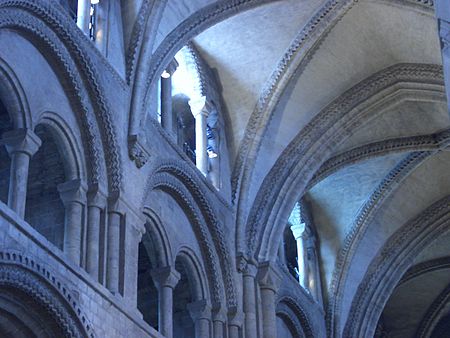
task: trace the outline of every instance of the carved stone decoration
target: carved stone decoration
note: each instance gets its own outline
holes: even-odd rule
[[[204,188],[196,176],[196,172],[189,168],[189,166],[183,162],[175,161],[166,161],[156,164],[150,176],[149,180],[146,186],[146,196],[154,189],[169,189],[176,193],[191,213],[190,217],[192,221],[199,239],[203,251],[208,259],[210,267],[206,267],[212,273],[208,273],[209,278],[216,278],[221,275],[223,276],[228,309],[230,312],[236,311],[237,303],[236,287],[233,275],[233,264],[232,257],[227,246],[223,228],[217,218],[216,213],[208,200],[209,193]],[[218,260],[220,263],[220,267],[217,266],[213,257],[217,250]],[[215,291],[215,301],[219,301],[220,288]],[[218,280],[210,282],[216,287],[220,285]],[[211,237],[213,244],[209,242],[208,237]]]
[[[326,107],[305,127],[299,133],[283,152],[264,180],[259,190],[247,221],[246,232],[246,242],[249,256],[254,255],[257,243],[262,243],[256,239],[264,233],[264,228],[260,224],[275,224],[268,218],[277,217],[279,205],[277,199],[287,195],[287,191],[293,187],[298,191],[298,196],[301,196],[309,180],[331,153],[331,149],[349,136],[349,131],[361,124],[367,111],[363,109],[358,110],[354,108],[372,98],[376,99],[377,94],[391,87],[400,82],[416,83],[420,87],[424,82],[442,87],[443,81],[442,69],[440,66],[424,64],[400,64],[388,68],[376,74],[361,82],[343,94]],[[302,182],[293,183],[298,177]]]
[[[373,157],[382,156],[392,153],[410,151],[431,151],[445,148],[449,146],[450,140],[450,130],[445,130],[435,134],[405,137],[390,139],[372,143],[355,148],[342,153],[335,156],[326,161],[314,175],[308,185],[307,190],[335,172],[345,167]]]
[[[305,313],[306,312],[301,306],[302,302],[298,299],[296,299],[291,296],[284,295],[278,299],[277,311],[277,315],[282,312],[283,306],[287,307],[290,311],[284,311],[285,314],[289,316],[290,320],[294,323],[297,322],[301,325],[295,325],[296,330],[300,337],[312,338],[317,337],[317,333],[313,331],[313,326]],[[296,317],[292,318],[291,313]]]
[[[151,56],[150,63],[147,58],[142,60],[142,78],[137,78],[134,87],[139,89],[133,92],[132,103],[130,113],[129,136],[135,135],[139,135],[140,130],[140,122],[145,111],[142,107],[146,107],[153,85],[155,85],[164,69],[170,62],[178,51],[184,46],[194,37],[206,29],[225,19],[241,12],[269,2],[273,2],[275,0],[219,0],[199,10],[177,26],[163,41]]]
[[[415,337],[420,338],[432,337],[433,330],[438,323],[441,318],[447,314],[445,311],[450,303],[450,283],[434,301],[428,309],[424,317],[421,322],[419,327],[416,333]]]
[[[330,0],[325,3],[296,37],[262,90],[258,101],[246,127],[243,139],[240,144],[232,174],[232,198],[235,203],[239,202],[237,209],[238,229],[245,228],[246,214],[249,207],[246,200],[251,183],[255,160],[265,133],[275,111],[276,106],[294,75],[301,74],[319,48],[323,40],[334,26],[358,1],[354,0]],[[433,1],[423,0],[399,0],[403,6],[413,6],[432,12]],[[244,250],[244,236],[239,229],[237,242],[239,251]]]
[[[434,240],[450,229],[450,196],[446,196],[426,209],[415,219],[408,222],[394,233],[372,261],[355,294],[343,333],[343,337],[366,337],[373,336],[380,316],[384,306],[395,287],[412,263],[415,257]]]
[[[83,312],[78,305],[76,300],[71,294],[66,286],[61,283],[51,271],[47,270],[45,266],[33,259],[16,252],[0,251],[0,289],[4,287],[18,290],[24,293],[35,302],[44,308],[47,312],[55,321],[66,337],[84,337],[95,338],[96,336],[91,325]]]
[[[341,303],[347,277],[348,270],[351,265],[359,243],[363,237],[367,229],[380,207],[383,203],[411,172],[427,159],[433,153],[429,152],[413,152],[407,156],[392,169],[380,183],[362,207],[345,239],[337,257],[330,284],[329,291],[330,298],[328,303],[327,320],[327,327],[329,331],[334,331],[335,335],[339,330],[339,322],[338,317],[340,313]]]
[[[408,270],[402,278],[398,285],[400,285],[409,281],[412,279],[427,273],[444,269],[450,269],[450,257],[442,257],[444,258],[439,258],[424,262],[414,266]]]
[[[120,191],[122,177],[120,156],[117,143],[115,129],[113,125],[109,106],[104,95],[104,91],[99,79],[99,75],[91,57],[87,51],[91,49],[86,46],[89,41],[85,39],[81,31],[74,26],[66,23],[70,18],[59,10],[58,6],[54,6],[49,2],[36,2],[29,0],[11,0],[0,3],[0,27],[9,28],[27,32],[27,35],[36,40],[37,45],[46,46],[67,75],[82,106],[82,112],[87,116],[88,97],[93,106],[94,113],[101,123],[97,124],[101,137],[107,165],[109,186],[111,191]],[[98,134],[90,125],[94,124],[85,118],[82,122],[82,126],[89,130],[92,135]],[[91,146],[88,152],[92,158],[93,163],[99,162],[96,158],[99,151]],[[120,85],[123,81],[106,61],[103,61],[105,66],[109,68]],[[82,73],[86,75],[86,80],[89,85],[85,88],[79,74],[78,66],[82,69]],[[100,56],[98,60],[104,60]]]
[[[136,164],[137,168],[140,168],[144,166],[148,161],[150,157],[150,153],[148,151],[145,146],[140,143],[139,143],[138,139],[136,135],[132,135],[134,136],[129,137],[128,143],[128,147],[130,159],[134,161]]]

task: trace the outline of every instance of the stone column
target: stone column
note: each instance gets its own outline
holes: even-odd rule
[[[241,329],[243,321],[243,316],[242,312],[236,312],[231,315],[229,313],[228,320],[228,338],[241,338]]]
[[[106,198],[99,191],[97,187],[89,191],[87,200],[88,208],[87,240],[86,269],[87,271],[95,280],[100,282],[99,278],[100,264],[99,257],[100,259],[100,231],[102,219],[102,211],[104,211],[106,207]]]
[[[308,269],[307,252],[306,248],[304,244],[306,235],[305,230],[306,226],[305,223],[299,223],[291,226],[291,230],[295,239],[297,243],[298,264],[299,276],[299,280],[300,284],[303,288],[307,290],[309,289],[308,280],[309,279],[308,274]]]
[[[435,0],[435,11],[438,22],[439,35],[441,43],[442,57],[443,66],[444,70],[444,78],[446,86],[445,85],[448,105],[450,113],[450,6],[447,0]]]
[[[173,122],[172,99],[172,76],[176,70],[178,66],[177,60],[173,59],[171,63],[166,67],[166,69],[161,77],[161,124],[164,130],[166,130],[170,136],[174,138],[175,134],[173,128],[174,124]]]
[[[65,207],[65,217],[64,240],[63,249],[70,260],[77,265],[80,266],[81,262],[82,252],[81,253],[84,222],[84,207],[86,204],[86,191],[82,186],[80,179],[75,179],[58,185],[58,191]]]
[[[208,113],[206,107],[206,97],[201,97],[203,98],[193,101],[194,100],[189,101],[192,113],[195,119],[196,145],[196,165],[199,170],[206,176],[208,172],[207,138],[206,131]]]
[[[275,267],[268,262],[261,264],[258,270],[258,279],[261,291],[262,314],[263,328],[263,338],[277,338],[276,307],[276,296],[281,280],[281,275]]]
[[[257,267],[251,263],[247,263],[243,271],[243,294],[244,298],[243,303],[243,307],[245,318],[245,337],[257,337],[256,302],[255,280],[257,273]]]
[[[226,318],[225,314],[221,311],[217,311],[215,312],[214,312],[212,317],[213,327],[213,337],[216,338],[224,338],[226,337],[225,332],[225,326]]]
[[[85,34],[89,36],[90,11],[91,1],[89,0],[78,0],[77,15],[77,25],[83,32]]]
[[[117,198],[110,198],[108,201],[108,218],[107,241],[106,283],[107,288],[114,294],[117,294],[119,290],[119,270],[120,248],[120,233],[123,214],[118,205],[119,202]]]
[[[5,145],[7,151],[11,159],[10,177],[8,197],[8,206],[18,214],[22,218],[24,218],[25,210],[29,165],[31,157],[35,154],[41,145],[41,141],[35,133],[29,129],[19,129],[4,133],[1,143]]]
[[[173,291],[181,276],[173,267],[165,267],[152,270],[151,273],[154,283],[158,290],[158,322],[159,332],[167,338],[173,338]]]
[[[188,304],[187,307],[191,317],[195,324],[195,338],[209,338],[211,335],[210,329],[211,315],[211,310],[206,300],[201,300]]]

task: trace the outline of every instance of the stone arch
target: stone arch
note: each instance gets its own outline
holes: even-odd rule
[[[375,333],[377,323],[385,304],[395,287],[411,265],[417,255],[437,238],[444,233],[450,230],[450,196],[447,196],[427,208],[416,218],[408,222],[392,235],[372,261],[365,275],[360,283],[352,304],[343,332],[343,337],[369,337]]]
[[[145,226],[146,231],[142,240],[145,244],[145,239],[147,235],[152,242],[154,246],[155,251],[157,255],[154,262],[156,267],[161,267],[170,266],[173,261],[171,245],[163,224],[156,212],[152,209],[148,207],[144,207],[144,212],[143,212],[147,219]]]
[[[209,194],[203,185],[205,184],[196,176],[201,174],[193,170],[187,163],[174,160],[166,160],[155,164],[146,187],[146,196],[154,189],[160,189],[165,190],[172,194],[183,206],[192,222],[204,258],[210,285],[214,296],[212,296],[213,307],[219,305],[221,297],[221,290],[224,290],[228,310],[232,312],[236,310],[237,306],[236,288],[233,273],[233,262],[231,255],[227,246],[222,226],[217,219],[216,213],[208,199]],[[214,256],[218,256],[217,260],[221,266],[217,266]],[[223,277],[223,282],[217,278]],[[218,287],[224,284],[223,288]]]
[[[30,110],[25,92],[13,70],[1,57],[0,59],[0,101],[3,103],[13,122],[14,128],[30,128],[32,124],[32,120]]]
[[[111,192],[120,192],[122,175],[119,149],[116,138],[116,132],[111,119],[109,106],[104,96],[100,78],[95,68],[91,57],[86,51],[90,49],[85,44],[90,43],[73,24],[68,24],[69,17],[57,7],[49,3],[36,4],[28,0],[6,2],[0,6],[0,28],[7,28],[15,31],[24,36],[38,48],[45,57],[61,75],[65,82],[63,87],[67,88],[68,96],[74,106],[74,111],[78,111],[83,133],[84,144],[90,159],[92,175],[99,181],[103,171],[107,173],[108,187]],[[106,169],[102,168],[102,164],[99,155],[103,150],[106,161]],[[82,73],[86,78],[81,78]]]
[[[249,256],[257,255],[263,260],[268,260],[276,254],[276,248],[271,244],[278,242],[272,238],[278,234],[277,228],[285,224],[291,210],[296,201],[302,196],[309,181],[320,167],[330,156],[335,146],[347,138],[351,130],[369,119],[374,110],[368,109],[370,105],[376,103],[387,106],[393,102],[391,97],[387,102],[383,100],[389,92],[397,101],[405,99],[414,95],[415,99],[421,95],[428,100],[442,100],[443,94],[442,88],[443,82],[441,67],[436,65],[410,64],[399,64],[381,71],[364,80],[350,89],[323,109],[294,139],[281,155],[264,180],[258,193],[250,213],[245,229],[245,235]],[[425,85],[430,91],[422,92]],[[259,247],[254,245],[261,242]],[[236,231],[244,231],[240,228]]]
[[[139,53],[139,63],[134,67],[140,71],[134,73],[140,75],[134,79],[133,92],[130,110],[130,118],[128,134],[129,138],[136,137],[139,133],[140,125],[143,119],[143,114],[152,89],[156,84],[160,75],[166,66],[172,60],[176,53],[194,37],[203,31],[217,23],[241,12],[269,2],[272,0],[244,0],[236,1],[220,0],[201,9],[191,15],[184,21],[177,26],[162,42],[154,52],[153,49],[153,43],[141,46],[141,50],[137,51],[140,46],[139,43],[133,43],[134,48],[128,53],[132,57]],[[152,12],[142,6],[138,21],[141,22],[139,30],[144,29],[144,23]],[[142,33],[135,32],[135,37],[133,41],[138,41]],[[132,67],[130,67],[128,77],[133,78]],[[133,64],[137,61],[132,60],[128,60],[128,64]]]
[[[40,117],[36,124],[37,125],[41,124],[47,126],[54,139],[55,139],[59,148],[61,154],[64,154],[63,158],[66,174],[68,180],[75,179],[79,179],[86,183],[88,180],[88,176],[86,170],[86,160],[82,151],[82,146],[78,144],[77,139],[68,125],[59,115],[52,112],[44,112]]]
[[[298,337],[302,337],[311,338],[320,336],[316,329],[317,325],[313,324],[311,317],[314,318],[313,314],[308,313],[308,311],[303,308],[301,304],[306,304],[308,301],[291,293],[293,291],[286,289],[282,289],[278,297],[276,308],[276,313],[283,313],[285,317],[288,316],[287,320],[289,321],[297,333]],[[320,319],[320,316],[316,317]]]
[[[24,305],[31,314],[36,310],[40,312],[38,315],[51,320],[54,325],[46,330],[52,333],[57,332],[61,335],[69,337],[86,337],[93,338],[96,336],[89,321],[66,286],[60,282],[56,276],[43,265],[39,262],[20,253],[7,251],[0,251],[0,289],[2,289],[2,295],[6,295],[9,300],[19,305],[23,302],[24,296],[26,300]],[[17,308],[13,310],[13,315],[21,315]],[[33,318],[38,320],[43,317]],[[30,332],[33,327],[29,327]]]
[[[223,295],[221,290],[223,290],[222,283],[220,279],[220,269],[218,265],[215,250],[206,225],[201,215],[201,211],[184,185],[175,178],[165,174],[159,174],[151,175],[151,188],[146,191],[161,190],[172,196],[182,207],[191,223],[202,253],[203,262],[204,261],[210,287],[211,299],[214,306],[219,307],[222,302]]]
[[[178,251],[173,262],[173,266],[175,266],[175,262],[178,260],[184,265],[187,271],[189,279],[193,281],[192,286],[194,301],[200,301],[198,300],[208,299],[208,280],[205,272],[202,267],[201,260],[197,256],[193,250],[186,246],[182,246]]]

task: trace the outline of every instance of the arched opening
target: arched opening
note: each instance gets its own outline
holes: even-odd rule
[[[190,280],[189,268],[186,261],[180,256],[176,258],[175,267],[180,275],[180,279],[175,287],[173,295],[175,300],[173,304],[173,336],[181,338],[195,338],[195,327],[187,306],[194,301],[195,291],[192,279]]]
[[[0,199],[3,203],[7,204],[8,200],[8,194],[10,175],[10,169],[11,163],[10,158],[6,149],[2,144],[0,147]],[[2,134],[13,129],[13,125],[9,115],[6,108],[0,100],[0,139]]]
[[[158,330],[158,313],[159,309],[158,298],[158,291],[154,283],[151,275],[151,271],[156,268],[155,255],[156,257],[151,241],[145,241],[145,238],[139,245],[138,274],[138,280],[137,303],[138,310],[142,313],[144,321],[157,330]]]
[[[63,337],[65,334],[56,321],[46,310],[43,306],[34,302],[29,295],[22,291],[8,287],[2,287],[0,298],[0,337],[7,337],[25,338],[34,337],[44,338],[59,337]]]
[[[450,313],[449,313],[441,319],[437,324],[434,329],[430,337],[433,338],[449,338],[450,336]]]
[[[66,172],[63,161],[63,154],[50,128],[42,124],[35,127],[35,132],[42,142],[40,148],[31,159],[29,168],[25,214],[25,220],[57,247],[63,250],[64,232],[64,225],[65,209],[59,193],[57,187],[66,181]]]
[[[293,338],[297,337],[297,334],[295,328],[291,322],[291,321],[287,320],[286,316],[279,314],[278,313],[276,317],[277,327],[277,333],[278,337],[289,338]]]

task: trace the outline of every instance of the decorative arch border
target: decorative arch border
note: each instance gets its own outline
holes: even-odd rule
[[[288,217],[292,206],[302,194],[309,181],[324,162],[332,153],[333,148],[348,137],[351,130],[360,125],[362,120],[375,108],[379,109],[394,96],[407,97],[408,92],[412,92],[417,96],[421,89],[434,90],[439,98],[442,94],[443,76],[441,66],[425,64],[399,64],[383,70],[364,80],[350,89],[328,105],[302,130],[297,135],[284,151],[263,181],[252,208],[245,229],[248,256],[253,256],[257,254],[263,259],[269,259],[265,256],[270,255],[270,248],[266,247],[273,230],[269,225],[283,223]],[[256,247],[257,243],[262,243],[260,247]]]
[[[6,286],[23,291],[46,309],[57,322],[68,337],[84,337],[95,338],[96,336],[92,326],[75,299],[68,290],[68,288],[49,270],[44,265],[32,258],[13,251],[0,251],[0,286]]]
[[[393,153],[397,153],[415,151],[433,151],[442,149],[449,146],[450,140],[450,128],[440,132],[427,135],[422,135],[387,139],[371,143],[345,151],[335,156],[324,162],[317,172],[316,172],[305,190],[309,190],[313,186],[344,167],[358,163],[362,161],[376,157],[388,155]]]
[[[420,263],[414,266],[407,271],[405,275],[403,275],[401,281],[400,279],[399,285],[408,282],[408,281],[426,273],[437,271],[443,269],[450,269],[450,257],[443,257]]]
[[[278,304],[276,310],[276,316],[282,319],[288,327],[293,335],[294,337],[301,338],[305,338],[305,334],[304,334],[301,326],[298,320],[293,312],[290,307],[282,303],[283,304]]]
[[[417,255],[443,233],[450,230],[450,195],[429,206],[416,218],[409,221],[392,235],[373,260],[359,286],[353,300],[343,333],[343,337],[372,337],[375,332],[378,320],[387,301],[392,292],[412,263]]]
[[[50,55],[57,63],[55,69],[62,71],[70,88],[68,97],[74,101],[81,112],[81,130],[86,132],[85,140],[92,165],[91,171],[94,182],[99,179],[100,175],[99,143],[101,143],[105,154],[108,185],[110,192],[120,192],[122,177],[120,155],[116,137],[116,133],[110,113],[110,108],[104,95],[102,86],[99,81],[99,77],[91,57],[87,51],[94,48],[87,45],[89,42],[59,7],[46,2],[27,0],[10,0],[0,3],[0,28],[10,28],[27,35],[32,43],[36,43],[41,51],[44,47],[44,54]],[[91,117],[90,108],[92,103],[95,118]],[[100,134],[100,140],[97,139],[97,134]],[[88,85],[84,85],[85,81]]]
[[[31,128],[32,121],[30,109],[26,95],[22,86],[13,69],[0,57],[0,100],[2,101],[10,115],[12,121],[15,128]]]
[[[140,130],[140,124],[143,118],[145,107],[152,89],[161,74],[166,66],[172,60],[176,53],[194,37],[210,27],[232,16],[255,7],[278,0],[219,0],[205,7],[192,14],[184,21],[177,26],[173,31],[168,34],[155,51],[151,53],[150,63],[141,57],[144,68],[139,63],[135,67],[140,69],[141,76],[135,78],[133,86],[140,90],[134,90],[131,101],[129,127],[128,135],[130,144],[129,145],[130,151],[136,151],[139,141],[138,137]],[[147,55],[146,51],[135,51],[130,54],[142,54]],[[143,11],[141,20],[144,20],[151,12],[147,11],[146,15]],[[131,158],[136,157],[136,154],[130,153]],[[138,32],[135,36],[140,36]]]
[[[328,294],[330,295],[326,317],[328,330],[338,334],[340,321],[336,318],[341,312],[341,304],[348,272],[361,240],[375,216],[377,212],[386,200],[401,184],[409,175],[433,154],[432,152],[413,152],[405,157],[390,171],[378,185],[361,208],[352,225],[351,229],[347,235],[337,257],[331,280]]]
[[[245,213],[249,210],[247,198],[249,189],[252,183],[252,176],[260,146],[280,99],[284,94],[294,76],[302,73],[328,34],[341,19],[354,5],[359,0],[331,0],[326,2],[300,32],[289,47],[272,75],[265,85],[247,125],[243,140],[240,144],[232,175],[232,194],[233,202],[237,203],[237,224],[238,229],[244,228],[249,215]],[[397,4],[411,8],[420,8],[424,13],[434,14],[434,1],[420,0],[396,0]],[[246,238],[244,233],[238,230],[236,240],[238,252],[245,252]]]
[[[77,178],[82,179],[87,176],[85,170],[86,165],[85,162],[85,157],[80,147],[72,130],[61,116],[53,112],[45,111],[40,117],[36,124],[37,125],[41,124],[47,126],[51,129],[51,133],[55,135],[55,139],[58,144],[62,144],[62,149],[66,151],[62,152],[63,161],[68,161],[67,165],[70,170],[68,179],[75,179]]]
[[[163,267],[170,266],[173,261],[171,246],[166,232],[162,222],[156,212],[152,209],[148,207],[144,207],[144,211],[143,212],[147,219],[148,219],[145,226],[146,232],[144,233],[142,241],[144,242],[146,236],[150,236],[153,244],[156,248],[159,254],[157,258],[158,267]]]
[[[426,338],[430,337],[434,329],[439,322],[446,314],[447,307],[450,303],[450,283],[443,291],[434,301],[428,309],[424,317],[421,322],[419,327],[416,333],[415,337],[420,338]]]
[[[210,258],[209,269],[208,274],[213,273],[215,279],[220,272],[224,282],[224,291],[227,302],[228,311],[233,312],[237,311],[237,304],[236,287],[233,272],[233,260],[227,244],[222,226],[217,218],[216,213],[207,197],[209,194],[203,186],[203,182],[197,177],[198,174],[185,163],[177,160],[167,160],[156,163],[145,188],[146,193],[144,199],[153,190],[157,188],[165,188],[170,190],[182,199],[183,204],[187,207],[195,224],[200,246],[203,247],[205,256]],[[216,268],[216,263],[214,259],[216,253],[221,266]],[[214,282],[211,280],[209,285],[216,286],[220,285],[219,281]],[[219,298],[211,298],[217,302]],[[221,291],[216,291],[217,297]]]
[[[289,321],[292,323],[300,337],[313,338],[317,337],[317,333],[308,316],[306,311],[300,306],[301,302],[298,298],[285,292],[282,292],[278,298],[276,309],[276,313],[284,312],[284,314],[289,316]],[[290,311],[282,311],[284,306]],[[294,314],[294,317],[290,316]]]
[[[175,266],[176,259],[180,259],[182,264],[186,265],[185,267],[187,271],[189,283],[195,282],[195,289],[196,295],[191,295],[196,298],[198,298],[193,300],[195,301],[207,299],[208,293],[208,286],[207,275],[204,270],[200,260],[197,256],[193,250],[186,246],[182,246],[178,251],[174,257],[173,261],[172,266]]]

